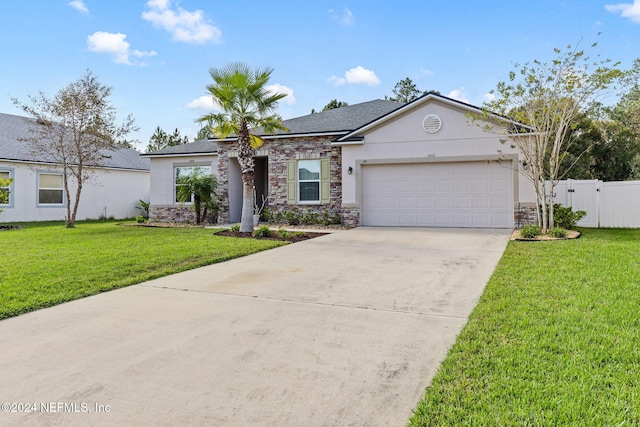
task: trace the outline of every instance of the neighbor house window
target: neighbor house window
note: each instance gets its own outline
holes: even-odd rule
[[[181,187],[184,187],[188,185],[186,182],[192,174],[199,173],[205,175],[211,175],[211,166],[180,166],[174,168],[174,201],[179,204],[178,196]],[[193,203],[193,193],[190,200],[185,203]]]
[[[298,200],[301,202],[316,202],[320,201],[320,160],[300,160],[298,163]]]
[[[56,173],[44,173],[42,172],[38,174],[38,205],[64,205],[63,188],[63,175]]]
[[[8,193],[7,202],[3,204],[1,200],[4,200],[4,198],[0,198],[0,206],[5,206],[3,207],[11,206],[11,185],[7,186],[0,186],[0,193],[4,193],[6,196]],[[0,170],[0,180],[7,180],[11,179],[11,171],[9,170]]]

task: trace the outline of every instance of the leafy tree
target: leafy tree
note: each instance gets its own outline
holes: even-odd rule
[[[210,127],[208,126],[203,126],[198,132],[194,140],[195,141],[203,140],[207,140],[211,135]]]
[[[150,138],[149,144],[147,146],[147,153],[169,147],[188,143],[189,141],[187,136],[181,136],[179,130],[176,128],[173,133],[169,135],[165,132],[158,126],[153,134]]]
[[[192,173],[178,178],[176,181],[177,187],[176,199],[180,202],[193,202],[193,209],[196,215],[196,223],[199,224],[207,217],[207,213],[217,212],[217,190],[218,184],[216,179],[213,175],[205,174],[200,168],[194,168]]]
[[[243,182],[243,200],[240,232],[253,232],[254,185],[255,165],[254,157],[256,149],[263,144],[263,140],[250,131],[261,126],[263,133],[270,134],[278,130],[287,130],[279,117],[275,113],[278,101],[286,96],[286,94],[271,94],[265,87],[273,71],[271,68],[259,69],[252,69],[245,64],[239,62],[229,64],[222,68],[211,68],[209,72],[214,82],[206,87],[216,103],[221,106],[223,112],[211,114],[203,117],[198,121],[210,123],[212,133],[219,138],[224,138],[233,134],[237,136],[236,144]]]
[[[10,191],[9,189],[13,180],[11,179],[0,179],[0,205],[7,204],[9,201]],[[0,213],[4,210],[0,209]]]
[[[70,228],[74,227],[83,186],[92,176],[95,171],[92,167],[102,164],[104,160],[110,157],[110,152],[129,144],[123,139],[126,135],[138,129],[134,124],[134,120],[130,114],[120,126],[115,123],[116,111],[109,101],[113,88],[100,83],[95,75],[88,70],[85,74],[61,90],[52,98],[47,98],[42,91],[37,97],[29,96],[30,103],[26,104],[12,97],[13,104],[37,120],[31,126],[29,136],[24,138],[30,145],[32,151],[51,159],[62,168],[64,190],[67,200],[66,226]],[[76,183],[75,194],[72,194],[69,183],[73,179]]]
[[[399,102],[408,103],[428,93],[441,94],[437,91],[420,91],[412,80],[408,76],[407,78],[399,81],[394,87],[393,91],[394,97],[389,97],[385,96],[385,100],[386,99]]]
[[[325,105],[321,111],[327,111],[333,109],[344,107],[349,105],[348,103],[343,101],[339,101],[336,99],[332,99],[330,102]],[[315,109],[312,109],[311,114],[313,114],[317,113]]]
[[[504,124],[491,113],[511,116],[515,121],[530,126],[535,132],[521,132],[512,128],[510,134],[514,148],[518,148],[523,158],[522,171],[533,183],[537,200],[538,221],[544,232],[553,227],[553,192],[560,178],[561,166],[570,146],[574,141],[571,135],[578,118],[595,104],[625,77],[626,73],[608,60],[590,59],[584,51],[568,46],[566,50],[554,49],[556,56],[551,62],[534,61],[523,65],[515,64],[515,70],[510,72],[508,82],[500,82],[492,93],[497,95],[494,101],[485,102],[481,123],[487,130],[500,128]]]

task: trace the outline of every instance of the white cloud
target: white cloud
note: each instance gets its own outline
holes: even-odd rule
[[[345,8],[341,15],[337,14],[332,8],[328,11],[333,20],[341,25],[345,26],[349,26],[354,25],[355,21],[353,14],[348,8]]]
[[[494,93],[486,93],[483,97],[483,99],[487,102],[491,102],[495,100],[496,98]]]
[[[278,93],[287,95],[281,100],[285,103],[290,106],[295,104],[296,100],[293,93],[293,89],[283,85],[277,84],[270,85],[265,87],[269,93],[274,94],[278,94]]]
[[[459,89],[455,89],[451,91],[447,94],[447,97],[463,102],[467,103],[471,103],[470,102],[466,95],[466,91],[464,87],[460,87]]]
[[[366,69],[360,65],[345,72],[344,77],[331,76],[327,81],[335,86],[343,86],[346,84],[363,84],[371,86],[380,84],[380,80],[376,75],[374,71]]]
[[[612,5],[605,5],[606,10],[612,13],[620,12],[620,15],[625,18],[628,18],[635,22],[640,23],[640,0],[634,0],[632,4],[627,3],[623,3]]]
[[[87,37],[87,46],[89,51],[100,53],[105,53],[112,56],[114,62],[119,64],[134,65],[129,58],[133,56],[138,58],[154,56],[158,53],[154,51],[145,52],[138,50],[130,50],[130,45],[126,40],[126,35],[121,33],[111,33],[98,31]],[[136,65],[144,65],[141,62]]]
[[[187,107],[191,109],[197,109],[204,110],[208,112],[221,111],[219,104],[215,103],[211,95],[203,95],[198,98],[194,99],[188,103],[187,102]]]
[[[142,18],[151,22],[154,26],[165,30],[171,33],[174,40],[189,43],[219,43],[222,34],[220,29],[206,21],[202,10],[198,10],[191,12],[184,9],[178,6],[171,8],[171,0],[151,0],[146,3],[149,10],[142,13]]]
[[[429,77],[433,75],[434,74],[432,70],[427,69],[423,68],[420,68],[419,73],[420,73],[420,77]]]
[[[89,11],[85,4],[83,0],[73,0],[68,2],[68,5],[77,10],[83,13],[89,14]]]

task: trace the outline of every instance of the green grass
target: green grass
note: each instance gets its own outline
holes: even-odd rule
[[[582,229],[583,236],[576,240],[548,242],[511,242],[470,318],[410,419],[410,426],[559,426],[640,426],[640,230]]]
[[[102,292],[138,283],[147,280],[280,246],[285,242],[266,240],[242,239],[214,236],[212,229],[194,228],[157,228],[126,226],[118,226],[116,222],[78,222],[75,229],[66,229],[62,223],[28,223],[24,229],[0,231],[0,319]]]

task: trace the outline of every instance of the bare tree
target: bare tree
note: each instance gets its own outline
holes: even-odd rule
[[[13,104],[37,120],[31,123],[29,136],[23,138],[30,146],[32,152],[48,158],[62,168],[64,189],[67,200],[66,226],[70,228],[75,227],[75,221],[83,187],[95,171],[95,166],[101,166],[113,151],[130,144],[123,139],[129,133],[136,130],[132,116],[128,116],[121,125],[115,125],[116,111],[108,99],[112,92],[112,87],[102,85],[88,69],[85,74],[58,92],[53,98],[49,98],[41,91],[38,96],[29,96],[29,103],[23,103],[12,97]],[[74,195],[70,192],[69,180],[75,181],[76,185]]]

